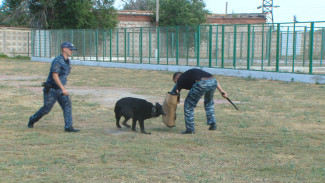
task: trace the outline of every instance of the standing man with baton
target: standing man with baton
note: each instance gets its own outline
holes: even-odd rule
[[[51,66],[49,74],[46,82],[41,85],[45,88],[43,89],[44,99],[44,103],[43,107],[39,109],[36,113],[29,118],[28,128],[33,128],[35,123],[41,119],[44,115],[48,114],[56,102],[57,100],[63,111],[63,114],[65,123],[64,130],[67,132],[78,132],[79,130],[73,128],[72,114],[71,109],[72,108],[71,103],[69,96],[68,90],[63,86],[67,83],[67,78],[70,73],[71,68],[71,64],[69,58],[72,54],[74,50],[77,50],[72,43],[66,42],[61,44],[62,53],[53,60]]]
[[[213,96],[216,89],[218,89],[221,94],[224,98],[228,97],[227,93],[222,89],[220,85],[217,81],[213,76],[213,75],[200,69],[193,68],[183,73],[179,72],[174,73],[173,78],[174,83],[176,83],[171,93],[173,94],[177,94],[182,90],[180,89],[185,89],[190,90],[185,100],[184,106],[185,122],[186,130],[182,134],[195,134],[194,121],[194,109],[202,96],[204,95],[204,106],[206,113],[207,121],[207,125],[210,125],[209,130],[216,130],[217,128],[215,116]]]

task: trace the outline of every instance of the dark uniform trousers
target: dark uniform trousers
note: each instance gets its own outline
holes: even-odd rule
[[[205,80],[201,80],[195,83],[191,89],[190,90],[185,100],[184,105],[184,110],[185,120],[186,130],[189,131],[194,131],[194,109],[196,106],[201,97],[204,95],[204,105],[206,113],[207,120],[207,124],[209,125],[213,123],[216,123],[215,115],[214,106],[213,96],[218,84],[217,80],[214,78],[210,78],[212,79]]]
[[[36,122],[42,118],[42,117],[50,112],[57,100],[63,111],[63,114],[65,122],[65,129],[72,127],[72,113],[71,109],[72,109],[71,105],[71,101],[68,95],[63,95],[62,91],[61,89],[51,88],[50,89],[48,92],[45,92],[45,88],[43,89],[44,97],[44,103],[43,107],[38,110],[31,118],[31,121],[35,123]]]

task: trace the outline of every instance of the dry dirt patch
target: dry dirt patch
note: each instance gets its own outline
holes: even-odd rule
[[[88,97],[92,101],[100,104],[106,107],[114,107],[115,103],[121,98],[126,97],[132,97],[144,99],[148,101],[153,103],[157,102],[162,103],[165,97],[165,93],[162,93],[160,97],[154,96],[147,96],[133,93],[137,91],[136,89],[126,88],[102,87],[91,87],[83,86],[85,87],[71,86],[68,85],[67,88],[71,95],[76,95]],[[19,88],[23,88],[31,91],[37,94],[42,94],[42,90],[41,83],[38,81],[41,79],[45,80],[46,78],[43,76],[20,76],[0,75],[0,82],[2,85],[13,86]],[[225,99],[216,99],[214,104],[224,104],[228,103]],[[202,97],[198,105],[202,105],[203,101]],[[184,101],[182,99],[179,105],[183,105]],[[234,100],[234,103],[241,103],[239,102]]]

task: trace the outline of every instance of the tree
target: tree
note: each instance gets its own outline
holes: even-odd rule
[[[203,0],[159,0],[159,26],[168,26],[191,25],[198,25],[206,22],[206,17],[209,12],[205,8],[205,4]],[[126,10],[143,10],[156,12],[156,0],[121,0],[125,3],[123,9]],[[151,20],[155,20],[156,15],[155,12]]]
[[[159,17],[159,25],[162,26],[170,26],[191,25],[199,25],[206,22],[206,17],[209,12],[205,8],[205,3],[201,0],[160,0]],[[154,17],[155,19],[155,14]]]
[[[117,24],[117,15],[116,11],[113,6],[114,0],[7,0],[5,5],[2,9],[2,15],[9,15],[5,22],[9,22],[11,26],[15,26],[14,22],[17,22],[17,16],[20,15],[27,18],[26,25],[33,28],[58,29],[78,29],[101,28],[114,28]],[[0,21],[4,22],[4,20]]]
[[[96,1],[88,0],[31,0],[30,6],[31,14],[34,15],[34,21],[31,21],[34,23],[34,27],[41,27],[53,29],[65,28],[68,29],[105,28],[112,28],[116,26],[117,22],[117,16],[116,11],[113,6],[114,0],[94,0]]]
[[[132,10],[149,11],[154,11],[155,9],[156,4],[156,0],[122,0],[122,2],[124,2],[123,10]]]
[[[2,5],[0,9],[0,23],[4,25],[11,26],[26,26],[28,25],[30,20],[28,14],[28,0],[4,0]]]
[[[95,7],[93,13],[94,13],[97,20],[97,26],[96,24],[94,28],[112,28],[116,27],[117,23],[118,23],[117,18],[117,12],[113,5],[114,5],[114,0],[96,0],[94,7]]]

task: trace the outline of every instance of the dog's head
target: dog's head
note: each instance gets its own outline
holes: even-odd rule
[[[162,108],[162,104],[161,106],[157,101],[155,105],[153,105],[152,112],[152,117],[159,117],[161,115],[165,115],[165,114]]]

